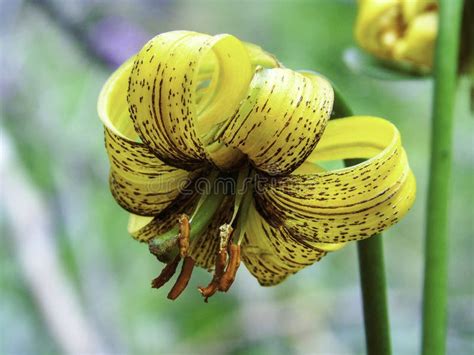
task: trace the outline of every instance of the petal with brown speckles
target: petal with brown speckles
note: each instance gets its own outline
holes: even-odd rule
[[[302,164],[315,147],[323,132],[332,110],[333,100],[333,91],[329,82],[320,76],[312,73],[300,73],[287,69],[279,68],[263,69],[257,71],[249,87],[247,97],[222,131],[220,139],[225,144],[238,149],[247,155],[249,159],[256,168],[271,175],[281,175],[288,174]]]
[[[255,277],[262,286],[270,286],[275,285],[283,281],[288,276],[320,260],[327,253],[319,248],[319,244],[312,242],[306,242],[282,227],[278,228],[272,227],[257,211],[254,204],[252,202],[246,222],[244,236],[242,243],[242,260],[251,274]]]
[[[135,131],[127,109],[126,92],[128,74],[131,69],[132,61],[130,60],[125,63],[112,75],[104,86],[99,99],[98,107],[99,115],[105,127],[105,144],[111,167],[110,176],[110,184],[113,195],[119,204],[128,211],[141,215],[154,215],[159,213],[171,204],[179,195],[189,182],[198,172],[192,173],[166,164],[162,161],[144,144],[140,141]]]
[[[192,169],[202,166],[203,161],[210,160],[217,165],[232,162],[240,152],[228,148],[229,160],[220,155],[217,161],[213,160],[212,152],[206,152],[206,146],[213,143],[213,132],[232,115],[245,95],[253,73],[252,67],[247,49],[238,39],[230,35],[211,36],[194,32],[182,31],[175,31],[158,35],[146,44],[136,57],[130,74],[128,90],[128,100],[131,116],[140,137],[161,159],[183,168]]]
[[[379,118],[360,116],[331,121],[328,126],[322,140],[306,162],[354,158],[371,158],[363,163],[350,167],[333,171],[299,174],[297,170],[294,174],[261,184],[261,190],[255,194],[259,210],[274,227],[283,226],[292,233],[310,241],[325,243],[338,243],[367,238],[391,226],[407,213],[414,201],[416,187],[413,174],[409,166],[405,152],[401,144],[399,132],[390,122]]]

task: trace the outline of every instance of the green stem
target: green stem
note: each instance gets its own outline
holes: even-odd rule
[[[383,243],[382,234],[378,234],[357,243],[358,247],[359,268],[363,305],[364,319],[367,353],[371,355],[387,355],[391,354],[391,346],[389,316],[387,301],[385,271],[384,260]],[[333,115],[334,118],[352,116],[353,112],[338,90],[335,87],[335,101]],[[346,159],[344,162],[346,166],[352,166],[364,161],[360,159]]]
[[[426,355],[444,354],[446,342],[447,302],[447,239],[449,190],[452,148],[452,142],[453,112],[456,87],[459,46],[459,35],[463,0],[440,0],[439,31],[435,53],[433,110],[432,115],[431,152],[427,208],[425,246],[425,267],[423,297],[423,318],[422,353]]]
[[[367,349],[368,354],[391,354],[390,328],[387,302],[386,285],[384,263],[383,243],[381,234],[377,234],[367,239],[358,242],[358,248],[359,264],[363,302]]]

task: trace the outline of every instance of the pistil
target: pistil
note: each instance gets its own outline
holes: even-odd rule
[[[187,256],[189,249],[190,229],[189,218],[186,214],[182,214],[179,219],[180,233],[179,231],[178,240],[179,254],[181,258],[185,258]]]

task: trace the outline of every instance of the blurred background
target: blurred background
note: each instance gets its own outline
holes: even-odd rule
[[[1,193],[0,213],[0,354],[49,354],[64,353],[99,354],[364,354],[365,344],[355,243],[329,256],[273,288],[261,288],[243,266],[229,294],[218,294],[205,305],[195,286],[208,283],[209,275],[201,270],[196,271],[189,288],[175,303],[166,299],[168,286],[156,291],[148,285],[162,268],[146,247],[127,236],[127,214],[113,200],[108,188],[108,164],[103,144],[103,129],[95,111],[98,92],[111,71],[157,33],[178,29],[194,30],[210,34],[231,33],[246,41],[258,43],[292,69],[312,69],[323,73],[339,86],[357,112],[391,119],[399,128],[418,183],[417,203],[404,220],[384,234],[394,354],[416,354],[420,347],[423,227],[427,183],[431,96],[433,83],[430,78],[393,81],[378,80],[350,70],[343,59],[346,49],[355,46],[352,31],[356,10],[355,1],[251,0],[242,1],[194,0],[29,0],[1,0],[0,11],[0,103],[1,107],[0,148]],[[474,176],[473,119],[469,106],[469,83],[466,77],[459,82],[455,120],[450,232],[448,354],[474,353],[473,180]]]

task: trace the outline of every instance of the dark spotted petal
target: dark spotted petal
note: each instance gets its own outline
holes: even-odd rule
[[[220,155],[217,162],[213,160],[212,152],[206,152],[206,145],[213,143],[209,132],[231,116],[245,96],[252,74],[252,67],[247,49],[238,39],[230,35],[211,36],[187,31],[177,31],[161,34],[149,41],[137,55],[130,76],[128,91],[128,99],[131,116],[140,137],[161,159],[174,165],[188,169],[200,168],[207,157],[217,165],[231,163],[239,153],[229,148],[228,157]]]
[[[289,173],[302,164],[315,147],[319,140],[332,110],[333,100],[333,91],[331,85],[323,78],[313,73],[299,73],[288,69],[274,68],[274,69],[258,69],[249,87],[248,95],[222,132],[219,138],[225,144],[238,149],[246,154],[256,168],[271,175],[280,175]]]
[[[364,239],[389,227],[405,215],[414,202],[415,192],[415,180],[409,166],[405,152],[401,145],[399,132],[394,125],[380,118],[360,116],[331,121],[320,143],[307,161],[309,163],[319,160],[328,160],[352,158],[371,158],[363,163],[348,168],[326,172],[295,174],[265,183],[259,184],[260,188],[255,195],[259,210],[274,227],[283,227],[307,241],[326,243],[336,243]]]
[[[128,77],[132,66],[132,61],[130,60],[125,63],[112,75],[104,86],[99,97],[98,107],[99,115],[105,127],[105,144],[111,167],[110,176],[110,183],[112,194],[120,205],[125,209],[133,213],[143,215],[154,215],[159,213],[169,206],[173,201],[183,190],[195,174],[168,165],[156,157],[148,147],[140,142],[135,132],[127,110],[126,94]]]
[[[256,277],[259,283],[264,286],[269,286],[277,284],[281,282],[288,276],[320,260],[327,253],[320,248],[319,244],[312,242],[306,242],[282,227],[278,228],[272,227],[257,211],[254,204],[252,202],[246,222],[244,236],[242,242],[242,260],[252,275]]]

